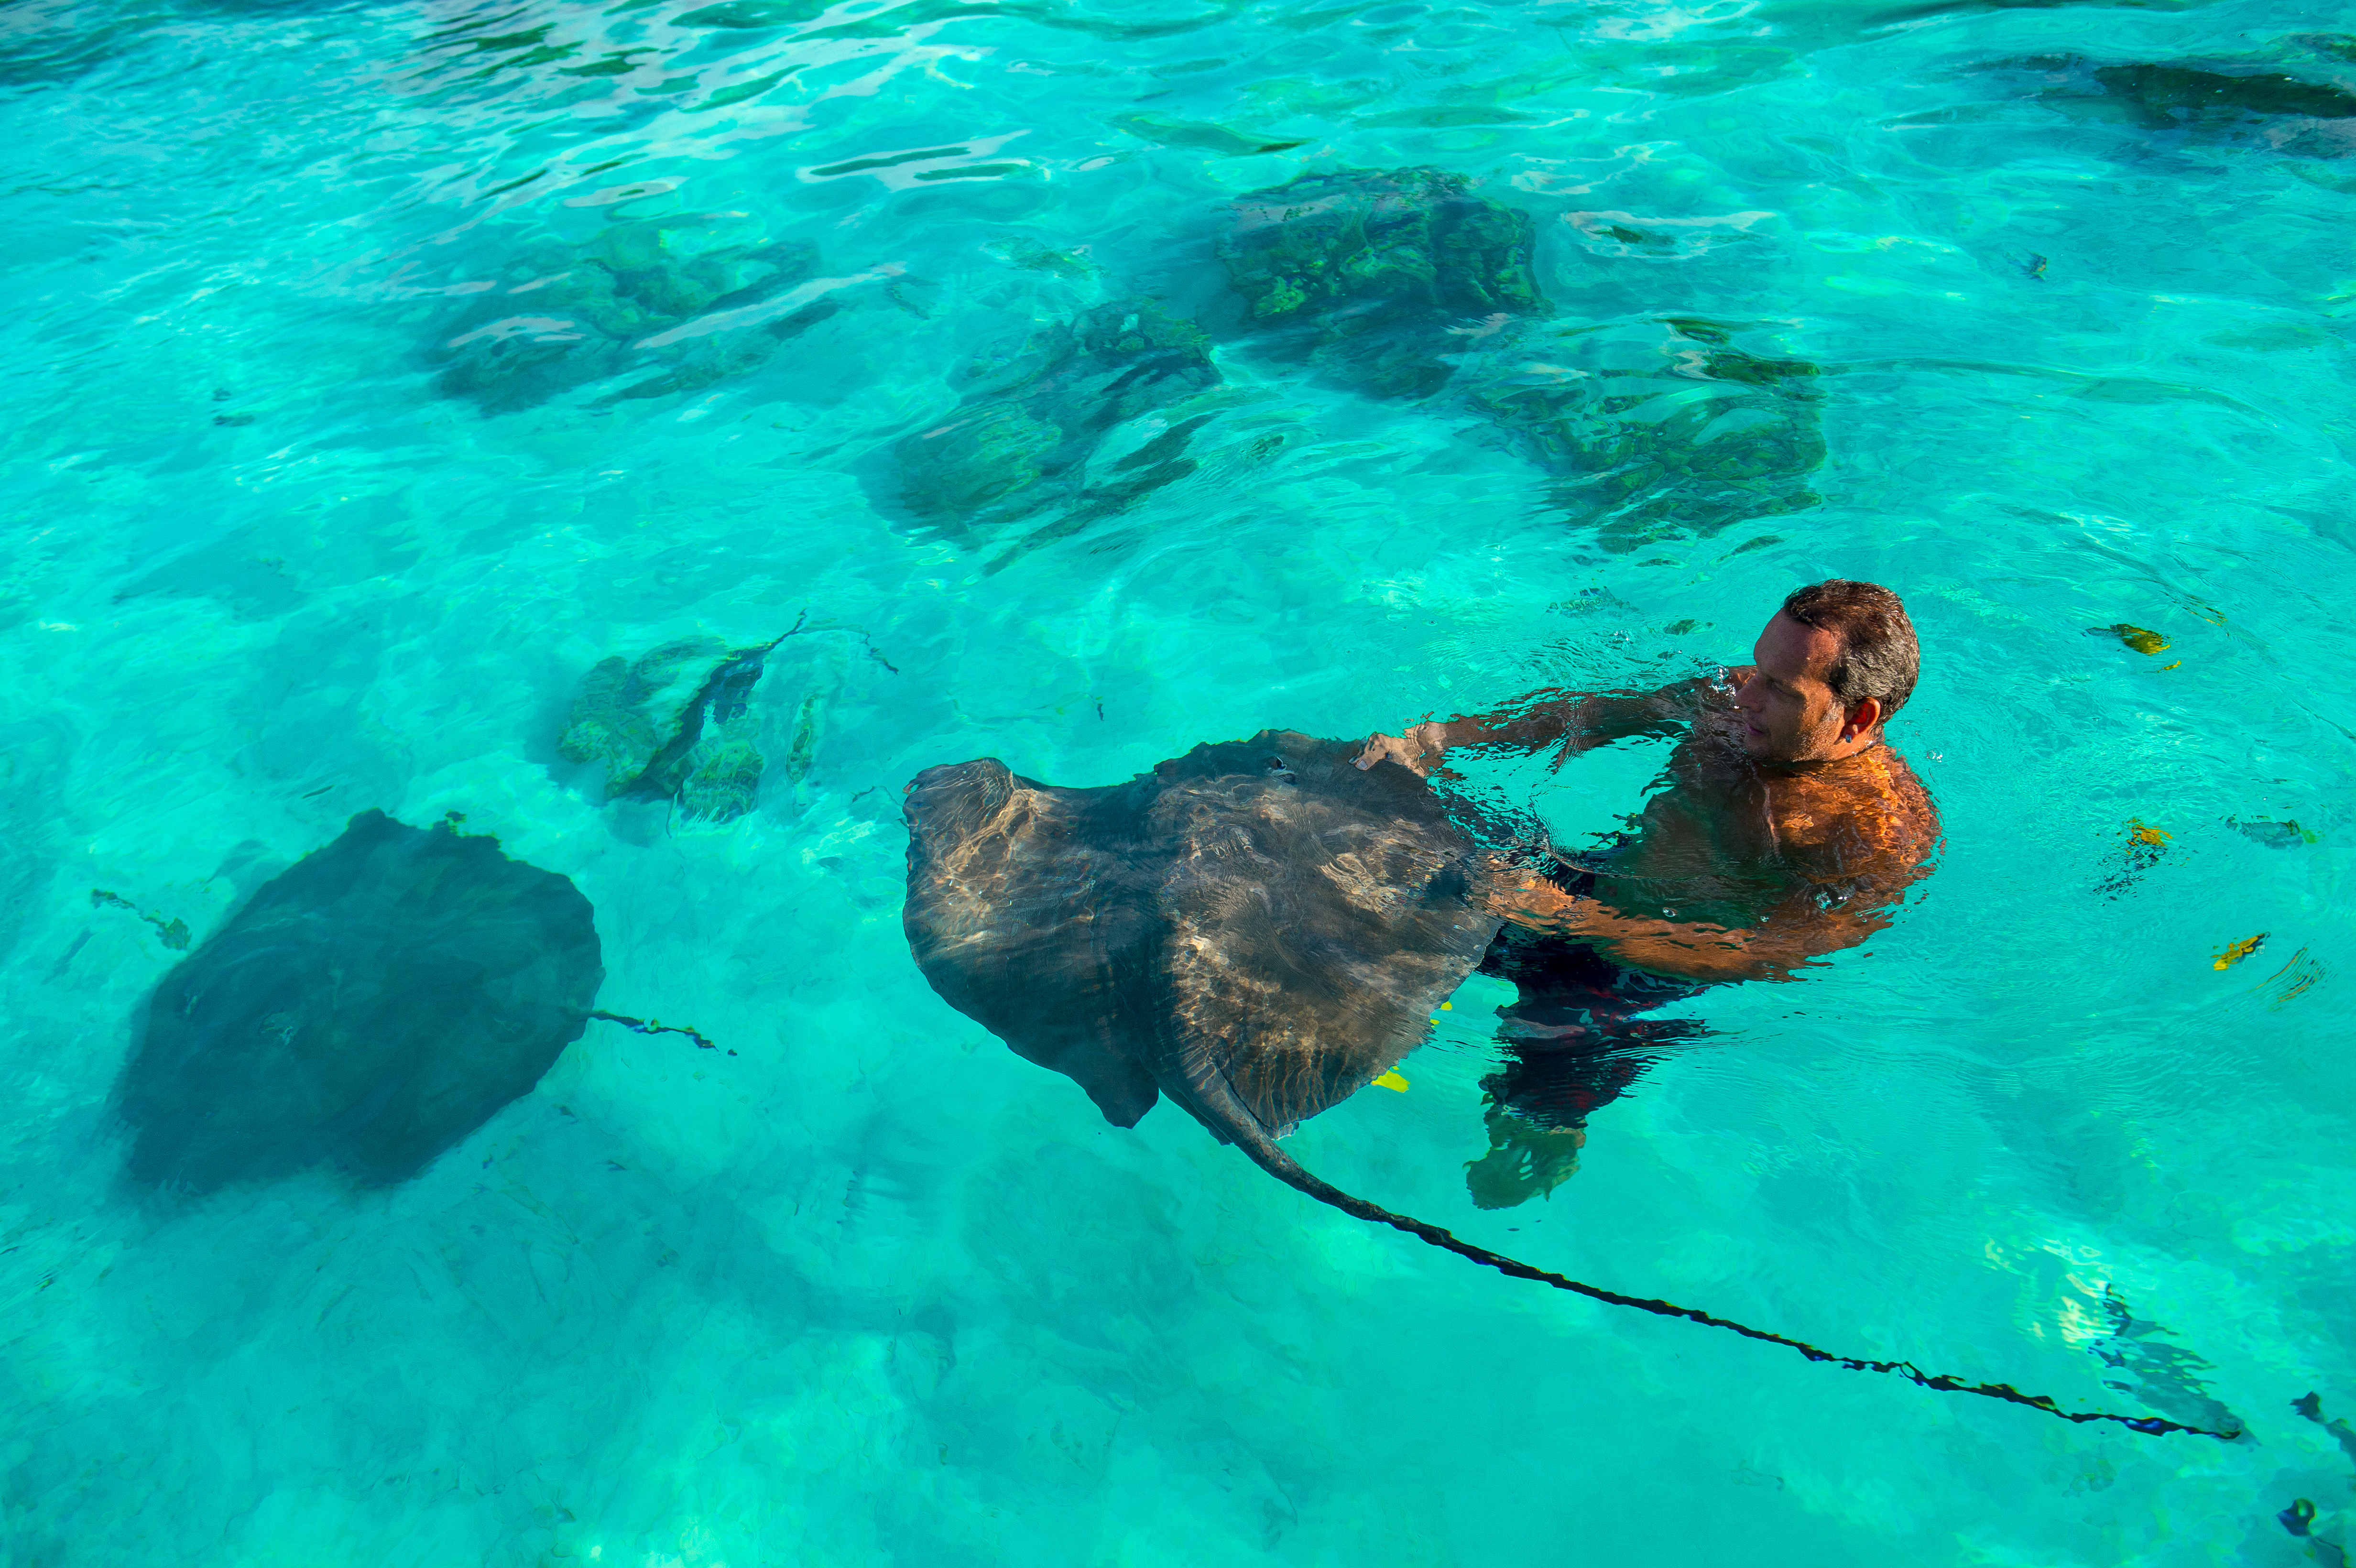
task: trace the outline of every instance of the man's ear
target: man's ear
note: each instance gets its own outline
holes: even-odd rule
[[[1846,741],[1872,731],[1883,717],[1882,706],[1878,699],[1868,697],[1850,709],[1845,718],[1841,739]]]

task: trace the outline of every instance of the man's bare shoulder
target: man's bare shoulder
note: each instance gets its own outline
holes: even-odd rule
[[[1905,850],[1905,863],[1911,866],[1928,857],[1936,847],[1941,834],[1941,821],[1933,799],[1902,756],[1885,743],[1877,752],[1887,771],[1886,803],[1894,819],[1895,836]]]
[[[1841,877],[1906,871],[1927,859],[1939,841],[1940,821],[1929,795],[1903,759],[1885,744],[1833,766],[1808,770],[1782,780],[1770,795],[1778,840],[1785,854],[1805,864],[1811,874]]]

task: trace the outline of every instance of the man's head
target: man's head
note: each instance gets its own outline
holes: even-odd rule
[[[1875,584],[1835,578],[1792,592],[1761,635],[1754,648],[1754,671],[1737,692],[1736,706],[1744,722],[1743,748],[1755,760],[1773,762],[1824,761],[1851,755],[1879,742],[1882,724],[1903,705],[1912,691],[1920,667],[1914,630],[1897,594]]]

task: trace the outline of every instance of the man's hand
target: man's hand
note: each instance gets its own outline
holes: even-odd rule
[[[1447,745],[1445,725],[1428,720],[1408,729],[1404,735],[1395,736],[1378,732],[1370,738],[1366,747],[1355,761],[1358,769],[1365,770],[1386,759],[1396,763],[1420,776],[1429,776]]]
[[[1616,962],[1656,974],[1705,982],[1783,976],[1784,968],[1751,931],[1720,927],[1712,924],[1625,916],[1589,896],[1569,894],[1547,880],[1492,857],[1487,866],[1494,880],[1485,901],[1489,911],[1506,921],[1535,930],[1589,942]],[[1803,954],[1785,957],[1785,964],[1806,961]]]

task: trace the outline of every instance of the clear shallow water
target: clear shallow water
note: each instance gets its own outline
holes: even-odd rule
[[[2274,1515],[2300,1496],[2346,1541],[2351,1460],[2292,1400],[2350,1414],[2351,1102],[2335,1015],[2349,968],[2348,339],[2352,158],[2312,114],[2187,135],[2038,58],[2255,63],[2326,82],[2350,69],[2291,6],[1957,11],[1887,23],[1843,7],[541,6],[28,6],[6,24],[8,518],[0,921],[5,1010],[5,1552],[12,1563],[1169,1563],[2308,1562]],[[2243,1445],[2072,1426],[1533,1289],[1307,1204],[1167,1108],[1126,1133],[935,999],[901,941],[899,786],[923,765],[989,753],[1058,784],[1108,783],[1194,743],[1276,725],[1344,735],[1558,681],[1621,684],[1737,656],[1785,588],[1835,571],[1900,586],[1926,639],[1927,677],[1899,737],[1946,815],[1943,866],[1893,932],[1793,986],[1720,989],[1683,1009],[1713,1029],[1595,1117],[1580,1172],[1545,1201],[1483,1212],[1466,1195],[1500,986],[1470,982],[1394,1093],[1363,1092],[1288,1145],[1335,1184],[1579,1278],[2097,1407],[2241,1417]],[[1186,475],[1025,550],[1044,515],[944,538],[905,514],[888,462],[969,394],[962,368],[1103,302],[1214,297],[1224,204],[1313,168],[1457,170],[1533,219],[1558,341],[1692,317],[1818,368],[1816,503],[1702,532],[1600,523],[1461,402],[1375,402],[1227,345]],[[360,1195],[307,1178],[163,1211],[127,1194],[107,1106],[141,998],[177,957],[139,911],[209,933],[253,888],[373,805],[420,824],[453,809],[594,903],[609,1008],[693,1024],[736,1057],[594,1024],[538,1087],[412,1182]],[[830,630],[781,643],[749,709],[767,765],[755,811],[723,826],[594,794],[556,747],[585,672],[687,635],[757,645],[804,617]],[[796,244],[793,277],[710,333],[727,291],[608,307],[604,338],[539,376],[469,375],[452,341],[539,312],[498,302],[648,219],[709,214],[717,267]],[[1579,763],[1543,799],[1567,830],[1635,808],[1650,761],[1613,752]],[[1158,410],[1106,437],[1093,476],[1169,432]],[[2153,656],[2087,630],[2125,622],[2169,639]]]

